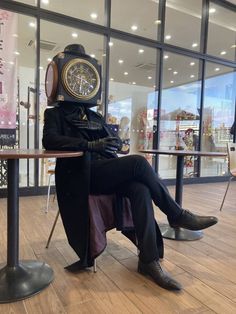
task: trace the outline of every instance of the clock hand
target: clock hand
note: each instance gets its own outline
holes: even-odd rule
[[[83,82],[87,84],[89,84],[89,82],[81,76],[79,75],[72,74],[72,76],[76,77],[77,78],[79,82],[83,83]],[[91,84],[90,86],[92,87]]]
[[[82,81],[87,84],[88,84],[90,88],[93,88],[93,84],[92,86],[86,79],[82,78],[81,77],[81,81]]]
[[[90,84],[87,80],[80,75],[78,75],[72,74],[72,76],[76,77],[78,80],[80,84],[88,84],[90,88],[93,88],[94,86]],[[82,85],[80,85],[79,89],[79,93],[80,91],[81,93]]]
[[[82,77],[80,75],[70,74],[79,80],[82,80]]]

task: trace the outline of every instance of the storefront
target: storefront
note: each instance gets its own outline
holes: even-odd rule
[[[236,28],[236,1],[203,0],[165,0],[161,1],[147,0],[90,0],[82,1],[44,0],[6,1],[2,0],[0,4],[0,115],[0,147],[41,148],[43,121],[43,113],[47,105],[44,87],[44,79],[47,65],[55,54],[63,50],[66,45],[73,43],[81,43],[85,48],[87,53],[100,61],[103,71],[103,83],[102,104],[95,109],[107,116],[107,121],[115,128],[123,140],[123,153],[128,154],[139,153],[140,149],[156,148],[213,151],[226,151],[226,143],[234,140],[229,130],[235,118],[236,72],[236,44],[235,40]],[[185,177],[191,181],[222,180],[227,173],[226,159],[203,157],[199,160],[189,157],[185,162]],[[45,193],[47,183],[47,170],[52,161],[22,161],[20,168],[20,185],[24,193]],[[175,179],[175,158],[170,156],[160,156],[157,169],[163,179]],[[1,191],[5,190],[5,163],[1,161]],[[149,155],[148,160],[153,164],[153,157]]]

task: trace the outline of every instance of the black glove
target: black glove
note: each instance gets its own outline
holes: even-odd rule
[[[89,151],[98,152],[115,153],[120,147],[120,142],[118,138],[114,137],[106,137],[93,141],[89,141],[88,144],[88,149]]]

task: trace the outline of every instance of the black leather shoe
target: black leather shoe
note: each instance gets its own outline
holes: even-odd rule
[[[143,262],[139,260],[138,265],[138,272],[144,275],[148,275],[160,286],[165,289],[170,290],[181,290],[181,285],[176,281],[172,278],[171,278],[169,274],[163,270],[162,269],[158,261],[154,261],[149,263],[143,263]]]
[[[179,218],[175,220],[172,221],[169,219],[168,218],[170,226],[174,228],[180,227],[191,230],[201,230],[209,227],[216,224],[218,221],[218,219],[216,217],[212,216],[202,216],[196,215],[187,210],[183,210],[183,211]]]

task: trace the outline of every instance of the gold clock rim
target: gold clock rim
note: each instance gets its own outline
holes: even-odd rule
[[[100,85],[100,77],[98,72],[96,68],[92,63],[87,60],[80,58],[76,58],[67,62],[64,66],[62,70],[62,82],[64,87],[69,94],[80,100],[89,100],[93,98],[97,93],[99,91]],[[90,94],[86,96],[82,95],[81,96],[72,91],[67,81],[67,73],[70,67],[76,64],[77,63],[84,63],[88,65],[94,72],[96,76],[97,80],[97,84],[95,88]]]

